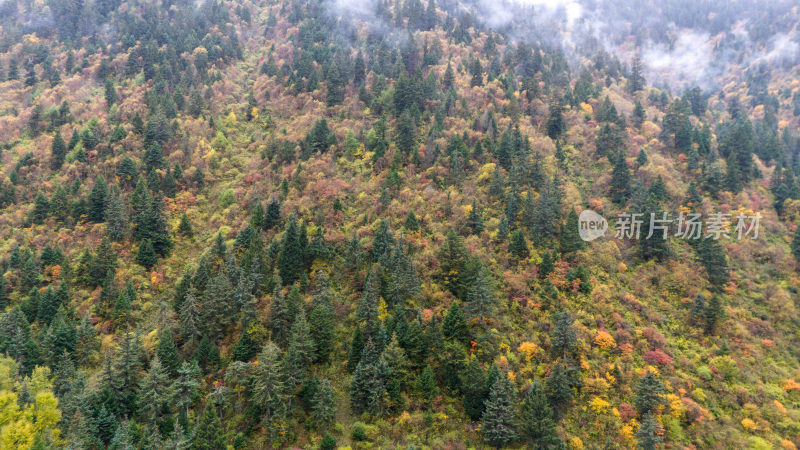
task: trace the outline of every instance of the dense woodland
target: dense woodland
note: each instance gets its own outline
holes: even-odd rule
[[[578,54],[483,23],[475,10],[453,1],[381,0],[366,3],[365,18],[337,11],[332,3],[309,0],[222,1],[5,0],[0,12],[0,449],[523,448],[796,448],[800,443],[800,319],[797,311],[800,258],[800,65],[731,62],[714,89],[653,87],[638,55],[626,60],[597,46],[582,45]],[[759,239],[614,239],[613,218],[622,212],[762,214]],[[752,13],[746,28],[754,42],[799,19],[797,8],[760,9],[734,2],[709,17],[667,0],[661,13],[723,37],[730,24]],[[578,236],[578,214],[587,207],[612,220],[606,237],[587,243]],[[630,32],[663,36],[655,26]]]

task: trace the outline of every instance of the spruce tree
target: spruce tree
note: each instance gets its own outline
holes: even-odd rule
[[[550,337],[551,347],[551,352],[554,357],[561,357],[566,360],[568,356],[575,350],[577,343],[576,331],[572,325],[572,320],[566,310],[555,314],[553,320],[553,330]]]
[[[269,423],[274,419],[281,416],[284,412],[286,396],[286,384],[280,349],[273,342],[268,342],[258,356],[258,364],[254,370],[252,381],[252,401],[256,404],[261,406],[265,420]]]
[[[494,383],[491,388],[485,405],[485,409],[481,417],[481,432],[486,442],[493,447],[498,448],[504,447],[511,443],[516,437],[515,426],[515,413],[514,411],[516,402],[514,388],[506,374],[502,374]]]
[[[50,166],[52,170],[57,170],[61,168],[65,160],[66,155],[67,151],[66,145],[59,131],[57,131],[53,139],[51,147],[51,161]]]
[[[136,258],[136,263],[140,265],[149,271],[157,262],[157,257],[152,244],[149,239],[145,239],[140,243]]]
[[[420,373],[415,382],[415,390],[418,397],[428,405],[439,392],[434,379],[433,373],[430,366],[426,366],[424,370]]]
[[[522,231],[518,229],[511,233],[511,236],[509,244],[509,251],[513,256],[519,260],[527,259],[530,254],[527,243],[526,239]]]
[[[465,318],[457,301],[453,301],[444,318],[442,324],[442,333],[445,339],[451,339],[466,345],[470,338],[470,333]]]
[[[642,417],[653,412],[659,405],[664,405],[667,403],[665,398],[661,395],[667,392],[662,383],[652,372],[648,371],[649,372],[638,380],[635,387],[635,394],[634,405],[639,413]]]
[[[89,204],[88,217],[92,222],[99,223],[103,222],[105,219],[105,214],[108,190],[106,183],[102,175],[99,175],[95,180],[93,187],[88,197]]]
[[[630,171],[624,157],[618,156],[614,164],[610,186],[610,196],[613,202],[619,205],[625,204],[630,195]]]
[[[309,327],[304,313],[302,309],[295,319],[291,327],[288,348],[285,358],[285,366],[287,385],[292,389],[302,384],[305,380],[314,357],[314,343],[311,337]]]
[[[141,381],[141,388],[139,396],[140,403],[140,413],[145,422],[151,426],[156,427],[163,416],[164,406],[172,398],[169,381],[169,375],[161,363],[158,354],[151,359],[149,369]]]
[[[468,362],[464,372],[462,390],[464,395],[463,402],[464,411],[471,420],[476,421],[483,415],[485,401],[488,394],[486,387],[487,382],[486,375],[477,358],[473,356]]]
[[[473,317],[477,317],[484,328],[486,327],[486,319],[493,317],[497,302],[494,292],[493,282],[490,274],[487,268],[484,267],[479,270],[478,275],[467,295],[467,310]]]
[[[585,247],[585,243],[581,238],[579,232],[579,227],[578,216],[574,209],[571,209],[566,222],[562,228],[561,237],[561,251],[565,253],[569,253],[584,249]]]
[[[324,430],[334,422],[337,406],[334,388],[328,379],[323,379],[319,384],[312,398],[312,406],[311,421],[317,429]]]
[[[333,307],[332,300],[332,294],[329,287],[327,275],[324,272],[318,271],[314,295],[312,301],[312,308],[309,314],[309,327],[315,350],[314,362],[327,362],[334,347],[334,329],[336,325],[336,313]]]
[[[292,323],[293,317],[291,317],[285,297],[282,292],[280,278],[278,278],[272,296],[270,306],[270,312],[268,322],[268,326],[272,333],[272,340],[281,346],[287,346],[289,335],[289,330]]]
[[[547,398],[544,388],[538,381],[534,381],[522,403],[519,419],[520,434],[527,440],[531,449],[539,449],[558,448],[561,441],[557,434],[556,424],[552,410]]]
[[[557,363],[551,368],[550,373],[545,382],[545,388],[549,404],[553,407],[556,421],[563,417],[564,412],[574,397],[573,384],[570,378],[569,371],[565,365],[561,363]]]
[[[304,259],[303,244],[301,240],[298,222],[293,216],[290,216],[287,227],[281,240],[281,248],[278,260],[278,267],[284,286],[288,286],[299,280],[303,270]]]
[[[663,439],[659,433],[661,428],[658,422],[651,413],[647,413],[642,420],[639,428],[635,434],[640,448],[643,450],[654,450]]]
[[[791,252],[797,263],[800,264],[800,225],[795,230],[791,244]]]
[[[193,237],[193,229],[188,217],[185,211],[181,216],[178,229],[178,234],[187,237]]]
[[[192,442],[191,450],[219,450],[227,447],[226,439],[221,424],[220,419],[215,409],[211,404],[207,404],[196,428],[196,433]]]
[[[179,354],[172,335],[172,333],[168,328],[161,331],[159,341],[156,349],[156,353],[163,367],[170,376],[173,377],[177,375],[181,363]]]

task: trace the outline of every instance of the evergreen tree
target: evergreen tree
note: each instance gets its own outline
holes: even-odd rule
[[[572,325],[572,320],[566,310],[555,314],[553,320],[553,330],[550,337],[551,347],[551,352],[554,357],[561,357],[566,360],[568,356],[575,350],[577,343],[576,331]]]
[[[273,342],[268,342],[263,348],[258,357],[258,364],[254,370],[252,382],[252,401],[261,407],[265,419],[269,424],[273,419],[281,417],[284,412],[286,395],[286,385],[280,349]]]
[[[366,412],[372,415],[379,415],[383,409],[383,398],[386,391],[386,378],[388,374],[388,366],[385,360],[377,350],[372,340],[368,339],[364,348],[361,359],[355,369],[350,387],[350,399],[351,407],[356,414],[360,414]]]
[[[105,211],[105,220],[107,224],[107,232],[111,240],[117,242],[121,241],[124,237],[128,229],[129,219],[126,205],[117,186],[113,186],[108,197],[107,207]]]
[[[795,230],[791,244],[791,252],[797,262],[800,263],[800,226],[795,229]]]
[[[315,350],[314,362],[327,362],[334,347],[334,331],[336,324],[336,313],[333,307],[332,300],[332,294],[329,287],[327,275],[320,270],[317,275],[315,290],[312,302],[312,307],[309,317],[309,326]]]
[[[309,327],[304,313],[302,309],[295,319],[290,331],[290,336],[287,353],[285,359],[285,364],[286,378],[288,386],[292,388],[299,386],[304,382],[314,357],[314,343],[311,337]]]
[[[716,328],[717,324],[724,315],[724,310],[718,295],[713,295],[703,311],[703,317],[705,325],[705,334],[713,334]]]
[[[159,342],[156,349],[156,353],[165,371],[172,377],[176,376],[181,363],[179,354],[173,338],[172,333],[169,329],[163,329],[160,334]]]
[[[227,447],[226,439],[221,424],[220,419],[214,408],[211,404],[207,404],[201,417],[196,427],[196,433],[192,441],[191,450],[219,450]]]
[[[637,439],[639,446],[642,450],[654,450],[663,439],[659,433],[661,427],[658,422],[651,413],[647,413],[642,421],[640,426],[635,435]]]
[[[509,252],[516,258],[520,260],[527,259],[530,254],[526,240],[522,230],[515,230],[511,235],[509,246]]]
[[[464,372],[462,390],[464,395],[463,402],[464,411],[471,420],[475,421],[480,419],[483,413],[486,398],[488,394],[486,375],[477,358],[473,356],[468,362]]]
[[[163,415],[166,404],[172,396],[170,390],[169,375],[161,363],[157,353],[152,359],[150,363],[149,369],[142,379],[139,397],[140,403],[140,413],[146,423],[153,427],[157,426]]]
[[[185,211],[181,216],[178,228],[178,234],[187,237],[193,237],[193,229],[188,217]]]
[[[496,448],[504,447],[511,443],[516,437],[514,422],[515,420],[514,406],[516,402],[514,388],[511,382],[505,374],[501,374],[491,387],[481,419],[481,432],[484,436],[484,440],[490,445]]]
[[[410,210],[408,214],[404,223],[405,228],[410,231],[419,231],[419,223],[417,218],[413,211],[414,210]],[[799,256],[800,254],[800,250],[797,251]],[[800,256],[797,258],[800,260]]]
[[[149,239],[145,239],[139,244],[139,249],[136,256],[136,263],[140,265],[149,271],[157,262],[157,257],[152,244]]]
[[[610,196],[612,200],[619,205],[625,204],[630,195],[630,174],[628,165],[623,157],[618,157],[613,167],[610,190]]]
[[[328,379],[323,379],[319,384],[312,399],[312,406],[311,421],[318,429],[323,430],[334,422],[337,406],[334,388]]]
[[[478,235],[484,230],[484,226],[483,221],[481,217],[481,213],[476,203],[473,202],[472,207],[468,216],[466,224],[472,233],[473,234]]]
[[[50,166],[52,170],[57,170],[61,168],[65,160],[66,155],[67,151],[66,145],[59,131],[57,131],[53,139],[51,147],[51,161]]]
[[[291,326],[293,318],[290,314],[285,296],[283,295],[280,280],[278,277],[272,296],[270,306],[270,312],[268,322],[268,326],[272,333],[272,340],[282,346],[287,345],[289,336],[289,330]]]
[[[51,207],[47,198],[44,194],[38,193],[35,199],[34,203],[34,207],[29,216],[30,221],[35,224],[43,224],[49,215]]]
[[[534,381],[522,403],[519,419],[520,434],[527,440],[531,449],[541,449],[558,448],[561,441],[557,434],[556,423],[543,386],[538,381]]]
[[[480,270],[467,296],[467,311],[474,317],[478,317],[482,326],[486,328],[486,319],[492,317],[497,304],[497,300],[494,294],[493,282],[489,271],[485,267]]]
[[[667,401],[662,396],[666,391],[662,383],[652,372],[648,371],[649,372],[638,380],[635,387],[635,394],[634,405],[641,416],[644,416],[653,412],[660,405],[666,405]]]
[[[418,148],[417,139],[417,128],[414,120],[408,110],[405,110],[398,118],[396,126],[396,131],[395,144],[400,151],[407,155],[416,153]]]
[[[102,223],[105,219],[105,214],[108,189],[104,179],[102,175],[99,175],[95,180],[93,187],[88,197],[89,204],[88,219],[96,223]]]
[[[697,259],[705,269],[709,280],[713,286],[719,289],[726,284],[729,278],[727,259],[719,243],[710,237],[705,237],[696,244]]]
[[[550,373],[545,382],[545,388],[549,403],[554,409],[556,421],[560,420],[563,415],[564,411],[571,402],[574,395],[573,384],[570,379],[569,370],[563,363],[557,363],[551,368]]]
[[[426,404],[430,404],[433,399],[439,392],[434,379],[433,373],[430,366],[426,366],[417,378],[415,382],[415,390],[417,394]]]
[[[585,247],[585,243],[581,238],[579,232],[579,227],[578,216],[574,209],[571,209],[566,222],[562,229],[561,236],[561,250],[565,253],[569,253],[584,249]]]
[[[563,106],[560,99],[554,97],[551,101],[549,107],[549,116],[546,125],[547,133],[550,138],[554,140],[558,139],[563,133],[568,128],[563,116]]]
[[[301,241],[300,230],[301,226],[293,216],[290,216],[287,227],[281,240],[281,249],[278,261],[278,267],[284,286],[291,285],[300,279],[303,269],[305,255],[303,250],[305,246]]]
[[[470,339],[470,333],[465,318],[457,301],[453,301],[444,318],[442,324],[442,334],[447,339],[452,339],[465,345]]]
[[[371,338],[378,329],[378,310],[380,299],[380,266],[375,264],[367,276],[362,294],[356,313],[356,319],[360,325]]]

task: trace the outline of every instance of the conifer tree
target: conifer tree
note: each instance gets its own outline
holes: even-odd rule
[[[278,261],[278,267],[284,286],[288,286],[299,280],[303,270],[304,258],[303,245],[300,234],[300,226],[294,217],[290,216],[287,227],[281,240],[281,249]]]
[[[512,232],[509,245],[509,251],[513,256],[519,260],[527,259],[530,254],[528,247],[527,242],[524,235],[522,231],[518,229]]]
[[[579,232],[579,227],[578,216],[574,209],[571,209],[566,222],[562,229],[561,238],[561,248],[562,252],[569,253],[581,250],[585,247],[585,243],[581,238]]]
[[[192,442],[191,450],[219,450],[227,447],[226,439],[222,429],[220,419],[214,408],[211,404],[207,404],[196,428],[196,433]]]
[[[442,324],[442,333],[445,339],[452,339],[463,344],[467,343],[470,337],[469,330],[465,318],[457,301],[453,301],[444,318]]]
[[[634,405],[639,413],[642,417],[653,412],[659,405],[664,405],[667,403],[665,398],[660,395],[666,392],[662,383],[652,372],[648,371],[649,372],[638,380],[635,387],[635,392]]]
[[[555,314],[553,320],[553,330],[550,337],[551,345],[551,353],[556,357],[561,357],[565,359],[575,350],[577,343],[576,331],[572,325],[572,320],[566,310]]]
[[[337,406],[334,389],[328,379],[323,379],[319,384],[312,399],[312,408],[311,421],[318,429],[323,430],[334,422]]]
[[[161,363],[158,354],[151,359],[149,369],[142,379],[139,397],[140,403],[140,413],[144,420],[152,427],[156,427],[162,417],[165,405],[172,396],[170,390],[169,375]]]
[[[270,313],[268,321],[268,326],[272,333],[272,340],[283,347],[288,343],[289,333],[293,318],[291,317],[285,297],[282,292],[280,276],[276,281],[270,305]]]
[[[117,186],[113,186],[109,194],[107,207],[105,213],[105,220],[107,224],[107,232],[111,240],[117,242],[121,241],[127,232],[128,228],[129,220],[127,212],[127,207]]]
[[[50,166],[52,170],[57,170],[61,168],[65,160],[66,155],[67,151],[66,145],[59,131],[57,131],[53,139],[51,147],[51,161]]]
[[[193,237],[193,229],[188,217],[185,211],[181,216],[178,229],[178,234],[187,237]]]
[[[485,372],[481,366],[477,358],[473,356],[469,361],[465,369],[463,378],[464,382],[462,388],[464,396],[463,401],[464,412],[474,421],[480,419],[484,410],[484,405],[488,392],[486,388],[487,381]]]
[[[158,344],[156,350],[156,354],[159,358],[160,362],[167,374],[173,377],[177,375],[180,364],[180,357],[171,332],[168,328],[161,331]]]
[[[505,374],[501,374],[491,387],[486,402],[484,411],[481,417],[481,432],[486,442],[490,445],[496,448],[504,447],[510,443],[516,438],[515,425],[515,415],[514,411],[516,402],[514,388],[511,382]]]
[[[439,391],[434,379],[433,373],[430,366],[426,366],[424,370],[420,373],[415,382],[415,390],[420,399],[421,399],[428,405],[438,393]]]
[[[145,239],[140,243],[136,258],[136,263],[140,265],[149,271],[157,262],[157,257],[152,244],[149,239]]]
[[[302,384],[305,380],[314,357],[314,343],[311,337],[309,327],[304,312],[301,310],[295,319],[291,327],[288,348],[285,358],[285,365],[287,385],[292,389]]]
[[[795,229],[792,240],[791,245],[791,252],[794,257],[796,262],[800,263],[800,226]]]
[[[88,198],[89,204],[88,219],[96,223],[102,223],[105,219],[105,214],[108,189],[104,179],[102,175],[99,175],[95,180],[94,184]]]
[[[257,358],[259,362],[255,367],[252,382],[252,401],[256,404],[261,406],[265,420],[269,423],[274,419],[280,417],[284,412],[284,402],[286,398],[286,384],[280,349],[273,342],[268,342],[263,348]]]
[[[479,318],[481,324],[485,329],[486,325],[486,319],[492,317],[497,304],[497,300],[494,294],[493,282],[489,271],[484,266],[479,272],[467,296],[467,311],[474,317]]]
[[[697,259],[705,269],[709,280],[714,287],[718,289],[725,285],[729,278],[727,259],[719,243],[710,237],[705,237],[696,244]]]
[[[613,167],[610,191],[611,200],[620,205],[624,204],[630,196],[630,174],[628,165],[623,157],[617,157]]]
[[[318,271],[314,295],[312,301],[312,307],[309,317],[309,326],[315,350],[314,362],[327,362],[333,349],[334,343],[334,329],[336,325],[336,313],[333,307],[332,298],[327,276],[324,272]]]
[[[534,381],[522,403],[519,419],[520,434],[527,440],[530,448],[539,449],[557,448],[561,442],[556,431],[556,423],[554,419],[553,412],[547,398],[544,388],[538,381]]]
[[[372,340],[368,339],[363,351],[362,356],[354,372],[350,388],[350,398],[351,408],[358,414],[366,412],[372,415],[379,415],[383,410],[383,398],[386,391],[386,378],[388,374],[388,366],[385,360],[377,350]]]
[[[569,370],[563,363],[557,363],[551,368],[550,373],[545,382],[545,387],[549,404],[553,407],[556,421],[560,420],[565,410],[572,400],[574,395],[572,383],[570,379]]]
[[[656,447],[663,439],[659,434],[660,426],[658,422],[651,413],[647,413],[642,420],[639,428],[635,434],[640,448],[643,450],[654,450]]]

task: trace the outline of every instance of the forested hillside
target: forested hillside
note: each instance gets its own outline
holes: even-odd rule
[[[369,1],[251,0],[0,0],[0,449],[526,448],[785,448],[800,446],[800,277],[800,106],[799,9],[790,2],[647,2],[652,16],[631,1],[616,2],[613,22],[601,23],[588,1],[557,2],[561,9],[529,4],[416,0]],[[691,239],[676,218],[728,214],[727,237]],[[579,214],[589,208],[610,221],[605,236],[587,243],[579,234]],[[614,235],[626,213],[644,215],[640,239]],[[758,235],[742,235],[736,219],[760,214]],[[649,214],[676,219],[662,240]],[[700,35],[705,53],[688,55]]]

